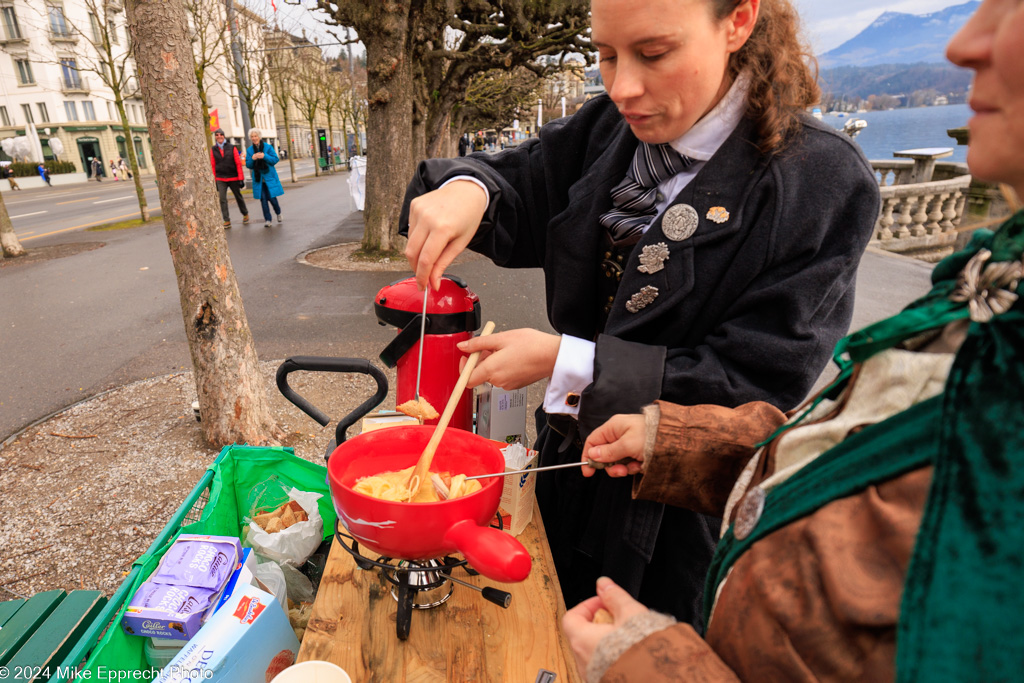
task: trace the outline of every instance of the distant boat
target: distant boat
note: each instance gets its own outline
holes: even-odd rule
[[[818,120],[822,120],[823,117],[821,109],[818,107],[814,107],[812,110],[812,116]]]
[[[867,127],[867,123],[864,119],[850,118],[845,123],[842,130],[845,133],[852,139],[854,138]]]

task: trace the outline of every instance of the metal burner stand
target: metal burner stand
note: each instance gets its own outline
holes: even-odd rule
[[[398,603],[396,622],[396,632],[399,640],[406,640],[409,635],[413,610],[423,610],[440,606],[449,599],[454,589],[454,584],[459,584],[480,592],[485,599],[507,610],[511,602],[511,594],[492,587],[479,587],[451,576],[453,568],[463,567],[469,575],[474,576],[480,574],[470,567],[466,560],[448,556],[441,558],[417,561],[397,560],[383,556],[373,561],[360,552],[357,540],[341,530],[340,523],[335,522],[335,537],[339,543],[353,558],[359,568],[363,570],[380,569],[385,577],[393,586],[391,593]],[[497,528],[503,528],[503,520],[499,514]],[[426,598],[418,602],[417,597]],[[448,591],[443,592],[447,583]]]

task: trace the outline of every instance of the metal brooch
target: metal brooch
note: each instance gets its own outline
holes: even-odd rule
[[[651,303],[657,298],[659,291],[657,287],[651,286],[644,286],[640,291],[631,296],[630,300],[626,304],[626,309],[631,313],[637,313]]]
[[[699,219],[696,209],[687,204],[677,204],[667,210],[662,221],[662,232],[670,239],[674,241],[681,241],[690,237],[697,230]]]
[[[656,273],[664,268],[664,262],[669,259],[670,253],[666,243],[660,242],[653,245],[643,247],[639,260],[641,264],[638,268],[639,272],[650,274]]]
[[[709,209],[708,213],[706,215],[707,219],[718,224],[722,224],[729,220],[730,216],[729,212],[723,207],[717,206]]]
[[[992,253],[986,249],[980,249],[968,262],[960,274],[955,290],[949,295],[949,299],[955,302],[968,304],[970,319],[975,322],[986,323],[996,316],[1009,310],[1017,300],[1018,296],[1015,291],[1024,274],[1024,264],[1020,261],[998,262],[988,263]]]

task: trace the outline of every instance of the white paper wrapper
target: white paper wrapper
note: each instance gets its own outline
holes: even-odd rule
[[[300,567],[318,547],[323,539],[323,521],[318,508],[317,502],[321,494],[305,492],[292,488],[289,492],[289,499],[297,501],[310,518],[305,522],[299,522],[279,532],[268,533],[250,520],[244,544],[252,547],[258,554],[293,567]]]

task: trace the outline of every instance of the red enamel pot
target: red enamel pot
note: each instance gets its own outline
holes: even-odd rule
[[[356,481],[364,477],[414,466],[434,431],[434,426],[406,426],[380,429],[362,434],[340,444],[329,457],[327,468],[333,502],[340,520],[353,538],[370,550],[395,559],[416,560],[433,559],[456,552],[461,553],[473,568],[493,580],[505,583],[523,581],[529,574],[532,565],[529,553],[512,535],[489,526],[500,503],[503,477],[481,479],[482,490],[464,497],[432,503],[402,503],[376,499],[353,490]],[[431,466],[433,472],[447,471],[468,476],[504,471],[504,458],[497,444],[467,431],[448,429],[440,442]]]

